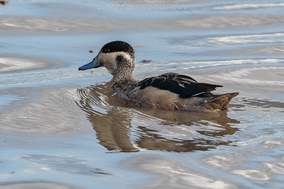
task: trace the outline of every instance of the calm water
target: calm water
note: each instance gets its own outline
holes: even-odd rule
[[[209,0],[176,1],[140,0],[133,4],[131,0],[119,1],[45,1],[11,0],[4,6],[0,6],[0,188],[172,188],[284,188],[284,182],[284,115],[284,44],[284,2],[279,0],[268,1],[246,0],[233,1]],[[166,72],[179,72],[188,74],[199,81],[224,85],[216,93],[241,92],[230,103],[229,110],[217,113],[207,113],[183,111],[170,111],[157,109],[132,107],[124,105],[113,92],[108,82],[112,78],[104,68],[83,72],[79,72],[76,68],[90,61],[104,44],[113,40],[123,40],[129,42],[136,51],[136,68],[134,74],[137,79]],[[153,60],[149,63],[142,63],[141,60]]]

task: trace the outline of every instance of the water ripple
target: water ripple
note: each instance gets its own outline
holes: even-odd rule
[[[162,109],[142,108],[138,108],[125,105],[117,96],[112,89],[109,83],[104,83],[78,89],[78,93],[81,99],[76,100],[77,105],[85,112],[87,118],[93,127],[101,144],[109,150],[131,151],[150,150],[172,151],[183,152],[195,150],[206,150],[214,148],[219,145],[230,145],[234,139],[233,135],[240,129],[234,127],[239,121],[229,118],[225,112],[213,114],[208,113],[180,111],[174,112]]]

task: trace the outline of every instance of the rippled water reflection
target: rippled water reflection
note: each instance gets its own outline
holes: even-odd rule
[[[92,86],[78,90],[81,98],[77,103],[80,108],[86,112],[87,118],[93,126],[101,145],[110,150],[130,151],[149,150],[174,151],[177,152],[187,152],[197,150],[203,150],[214,149],[220,145],[228,145],[235,140],[229,137],[239,130],[236,126],[240,121],[227,117],[227,112],[213,113],[209,113],[181,111],[171,111],[160,109],[155,109],[127,107],[120,101],[110,86],[110,83],[103,84]]]
[[[266,2],[255,0],[240,1],[176,0],[140,0],[134,2],[129,0],[89,1],[54,0],[46,1],[12,0],[4,6],[0,5],[0,182],[0,188],[172,188],[282,188],[284,183],[284,164],[283,147],[284,111],[283,22],[283,2],[279,0]],[[77,68],[92,59],[104,43],[117,39],[126,41],[135,47],[137,63],[133,77],[139,79],[167,72],[180,72],[190,75],[198,81],[224,85],[215,93],[240,92],[240,95],[232,99],[228,111],[209,113],[186,111],[175,111],[127,106],[120,101],[114,93],[108,82],[112,78],[104,68],[79,73]],[[143,64],[143,60],[152,60]]]

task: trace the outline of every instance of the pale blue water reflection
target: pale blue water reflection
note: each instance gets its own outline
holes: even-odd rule
[[[10,1],[4,6],[0,5],[0,97],[0,188],[14,187],[63,188],[257,188],[280,188],[283,184],[284,167],[283,150],[284,143],[283,132],[284,121],[283,72],[283,1],[260,1],[255,0],[231,2],[219,0],[215,1],[195,1],[186,4],[182,0],[170,1],[155,1],[139,0],[135,6],[131,1],[67,1]],[[183,112],[131,107],[121,103],[106,82],[112,78],[104,68],[80,73],[77,68],[93,59],[103,44],[113,40],[125,40],[135,48],[137,64],[134,74],[137,79],[170,71],[186,73],[201,82],[215,83],[225,85],[217,91],[221,93],[239,91],[240,95],[232,100],[228,111],[214,114],[205,114],[198,112]],[[153,60],[149,63],[142,63],[141,60]]]

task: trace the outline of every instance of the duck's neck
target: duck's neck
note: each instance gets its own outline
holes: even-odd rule
[[[114,74],[112,79],[111,82],[112,85],[118,84],[122,84],[130,82],[135,81],[132,74],[132,71],[131,71],[127,69],[123,70],[121,70],[117,72]]]

